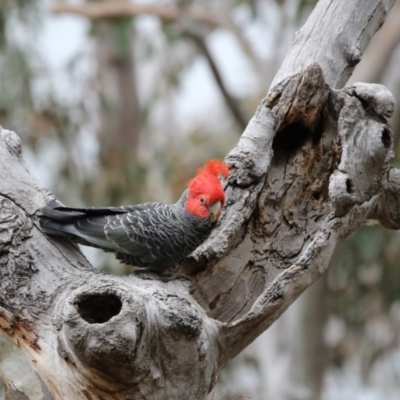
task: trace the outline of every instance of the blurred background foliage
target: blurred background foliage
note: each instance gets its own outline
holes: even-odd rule
[[[234,145],[267,89],[285,54],[294,32],[301,26],[315,5],[317,0],[207,0],[100,1],[0,0],[0,125],[19,133],[24,144],[25,157],[38,179],[68,205],[112,205],[151,201],[175,201],[198,166],[206,159],[225,156]],[[370,399],[397,399],[400,387],[400,233],[374,226],[362,228],[338,247],[328,274],[298,300],[280,320],[223,371],[216,391],[209,398],[230,398],[241,395],[255,400]],[[376,35],[351,80],[382,83],[389,87],[397,100],[400,96],[400,6],[397,2],[382,30]],[[130,272],[101,253],[87,249],[88,256],[99,269],[120,273]],[[398,106],[392,121],[397,157],[393,163],[400,165],[400,112]]]

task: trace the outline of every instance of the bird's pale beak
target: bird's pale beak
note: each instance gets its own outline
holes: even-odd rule
[[[221,202],[217,201],[219,202],[214,203],[208,208],[210,213],[210,217],[209,217],[211,222],[216,222],[219,217],[221,213],[222,207],[222,206]]]

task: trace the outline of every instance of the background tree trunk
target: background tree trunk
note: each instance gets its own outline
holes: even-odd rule
[[[271,325],[303,291],[319,278],[325,270],[337,242],[347,236],[368,219],[377,219],[386,227],[398,229],[400,222],[399,207],[400,172],[390,166],[393,142],[390,128],[385,120],[393,113],[394,101],[390,93],[380,85],[358,84],[340,91],[334,90],[346,82],[370,39],[383,22],[394,0],[362,2],[322,0],[297,35],[266,99],[262,102],[237,145],[225,159],[231,166],[231,176],[225,184],[227,204],[219,225],[204,244],[200,246],[176,272],[188,274],[188,278],[165,282],[154,275],[120,277],[101,274],[91,268],[73,244],[44,236],[38,227],[37,212],[52,196],[34,182],[22,160],[20,142],[16,134],[2,129],[0,136],[0,306],[0,328],[29,358],[54,398],[131,399],[164,399],[179,398],[204,399],[212,388],[221,368]]]
[[[121,204],[127,201],[124,197],[125,193],[140,193],[140,188],[136,183],[138,179],[136,171],[137,167],[137,147],[139,143],[141,128],[141,119],[135,74],[135,68],[133,52],[133,25],[131,19],[125,18],[121,18],[111,21],[98,21],[93,24],[93,29],[96,42],[96,56],[98,68],[99,106],[100,169],[99,177],[93,186],[91,196],[93,204],[100,199],[106,198],[108,204]],[[125,189],[129,186],[130,190]]]

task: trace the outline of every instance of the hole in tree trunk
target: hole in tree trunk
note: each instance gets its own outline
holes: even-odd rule
[[[351,194],[353,191],[353,185],[351,179],[347,178],[346,181],[346,187],[347,193]]]
[[[87,322],[91,324],[96,323],[104,323],[110,320],[114,316],[118,315],[122,307],[122,302],[116,295],[112,294],[90,294],[92,295],[87,295],[78,300],[74,304],[76,309],[82,318]]]
[[[321,198],[321,193],[318,192],[314,192],[312,195],[313,198],[317,201],[319,201]]]
[[[306,127],[300,123],[293,123],[286,126],[279,132],[276,135],[273,142],[273,151],[282,151],[287,153],[291,153],[302,147],[302,146],[310,135],[310,131]]]
[[[381,140],[385,148],[389,148],[391,144],[391,140],[390,131],[386,128],[384,128],[382,132]]]

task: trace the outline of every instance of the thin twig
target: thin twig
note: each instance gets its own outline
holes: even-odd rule
[[[223,400],[223,398],[225,398],[229,393],[229,391],[228,391],[217,400]]]
[[[199,49],[206,59],[209,65],[210,69],[227,105],[237,123],[242,131],[246,128],[248,121],[244,114],[238,105],[237,101],[233,97],[229,92],[223,80],[220,72],[202,36],[186,30],[183,33],[195,42]]]

